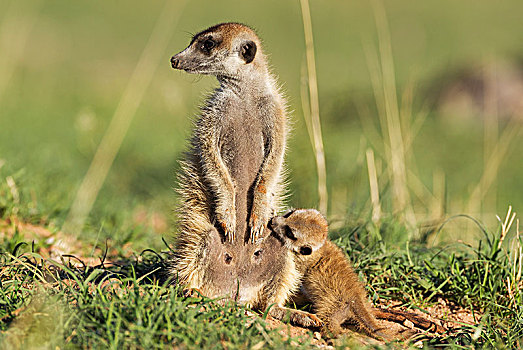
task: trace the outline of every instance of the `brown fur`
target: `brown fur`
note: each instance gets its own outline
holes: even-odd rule
[[[380,338],[389,338],[386,332],[379,328],[367,300],[365,291],[349,262],[339,247],[327,239],[328,231],[327,220],[315,209],[300,209],[272,219],[270,225],[274,232],[278,234],[284,240],[287,247],[296,254],[296,263],[299,271],[303,274],[301,290],[307,300],[312,303],[314,311],[324,324],[323,332],[337,336],[342,332],[342,324],[347,321],[351,321],[372,336]]]
[[[222,23],[196,34],[187,48],[172,57],[172,67],[192,73],[215,75],[221,84],[206,101],[195,124],[195,129],[179,175],[178,190],[181,202],[177,212],[179,219],[179,230],[170,272],[187,288],[196,288],[209,297],[227,296],[262,310],[275,303],[270,313],[278,317],[288,312],[283,306],[291,293],[297,288],[298,275],[291,252],[266,228],[269,218],[280,209],[283,190],[283,161],[287,128],[285,103],[268,68],[259,39],[251,28],[237,23]],[[320,321],[311,315],[313,322]]]
[[[210,196],[205,196],[210,203],[210,219],[222,230],[229,241],[234,241],[237,234],[239,239],[252,240],[262,237],[268,220],[279,208],[283,189],[282,182],[283,162],[286,140],[287,121],[284,100],[277,88],[274,79],[269,72],[259,39],[251,28],[237,23],[223,23],[196,34],[188,48],[172,57],[172,67],[192,73],[216,75],[221,86],[208,98],[196,123],[194,135],[186,159],[195,166],[185,167],[180,180],[185,180],[187,176],[194,176],[196,170],[202,186],[208,190]],[[247,44],[254,48],[254,57],[248,63],[242,55]],[[215,45],[209,52],[203,48],[209,40]],[[180,190],[183,201],[185,188]]]

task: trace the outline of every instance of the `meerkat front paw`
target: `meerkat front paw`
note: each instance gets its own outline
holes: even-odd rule
[[[298,311],[294,313],[291,317],[291,321],[295,324],[303,327],[310,328],[318,328],[322,327],[323,323],[316,315],[306,312],[298,310],[295,311]]]
[[[324,323],[314,314],[305,311],[293,309],[276,305],[274,305],[269,309],[268,315],[276,319],[283,321],[290,321],[294,325],[309,328],[320,328]]]
[[[217,210],[216,215],[216,219],[219,226],[223,231],[225,235],[226,240],[233,242],[235,238],[236,220],[234,206],[230,208],[225,208],[222,210]]]
[[[268,222],[270,218],[270,212],[266,199],[261,201],[253,201],[253,205],[250,216],[249,221],[251,242],[253,243],[262,237],[264,230],[267,226]]]
[[[186,288],[182,290],[182,294],[183,298],[194,298],[203,297],[203,295],[199,289],[197,288]]]

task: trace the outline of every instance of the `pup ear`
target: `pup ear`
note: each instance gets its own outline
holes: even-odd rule
[[[285,218],[287,218],[291,216],[295,211],[295,209],[290,209],[290,210],[282,216]]]
[[[242,46],[240,52],[241,56],[247,64],[252,62],[254,59],[257,51],[257,47],[255,43],[252,41],[247,41],[242,44]]]

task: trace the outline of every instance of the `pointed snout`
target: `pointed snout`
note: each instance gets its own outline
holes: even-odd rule
[[[190,58],[187,54],[188,48],[187,48],[180,52],[179,52],[171,57],[171,64],[172,68],[182,70],[187,68],[189,61],[188,63],[188,58]]]
[[[177,55],[172,56],[170,62],[171,60],[171,64],[172,68],[177,69],[181,69],[179,68],[180,64],[180,59],[178,57],[179,54],[175,54]]]
[[[188,48],[176,54],[171,57],[171,64],[172,68],[180,70],[184,70],[187,72],[192,73],[197,65],[197,61],[194,56]]]

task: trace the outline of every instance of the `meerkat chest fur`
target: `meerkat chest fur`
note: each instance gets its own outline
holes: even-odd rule
[[[258,82],[251,78],[238,81],[220,78],[221,86],[208,100],[197,123],[196,135],[197,139],[197,147],[202,152],[209,151],[204,149],[208,143],[208,138],[213,136],[217,158],[222,161],[234,188],[234,208],[236,219],[236,232],[242,237],[248,238],[247,221],[252,206],[254,186],[260,175],[261,170],[273,144],[275,129],[274,125],[284,118],[278,96],[274,96],[274,91],[270,91],[270,86],[264,89],[256,87],[259,85],[266,85],[264,76],[257,74]],[[280,142],[285,143],[284,138]]]
[[[240,96],[231,92],[224,92],[218,96],[225,100],[219,105],[220,110],[216,111],[217,117],[216,122],[219,152],[233,180],[238,188],[250,186],[255,180],[267,152],[270,135],[273,131],[270,126],[274,123],[274,98],[269,95],[262,95],[254,96],[244,95]]]

